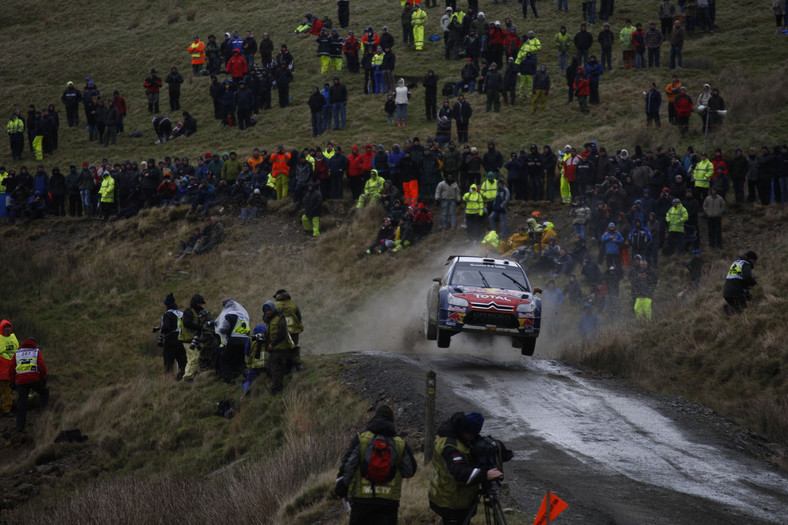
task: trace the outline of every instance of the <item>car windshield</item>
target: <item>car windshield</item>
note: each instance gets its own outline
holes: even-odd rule
[[[531,291],[528,282],[521,269],[511,265],[503,265],[475,263],[465,263],[456,265],[449,283],[454,286],[465,287],[497,288],[506,289],[516,289],[522,291]]]

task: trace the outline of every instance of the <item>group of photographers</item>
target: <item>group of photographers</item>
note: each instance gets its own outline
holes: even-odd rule
[[[418,468],[412,451],[402,438],[398,436],[394,424],[394,413],[390,406],[381,405],[363,431],[355,436],[343,455],[334,493],[345,502],[351,500],[349,525],[396,525],[402,480],[413,476]],[[434,445],[429,493],[430,507],[441,518],[444,525],[467,524],[476,511],[481,493],[488,499],[493,491],[492,482],[502,479],[501,462],[512,459],[512,453],[499,442],[480,436],[485,417],[477,412],[456,412],[438,427]]]
[[[158,343],[163,349],[165,373],[180,381],[192,381],[201,369],[214,369],[219,379],[229,384],[234,384],[236,378],[247,373],[241,389],[247,394],[253,380],[264,374],[270,379],[272,395],[282,391],[284,377],[294,368],[298,371],[303,370],[300,355],[299,336],[304,327],[300,310],[285,289],[280,289],[274,294],[273,301],[266,301],[262,306],[263,323],[254,327],[253,332],[249,314],[241,304],[231,298],[223,300],[221,313],[215,319],[205,307],[206,302],[202,295],[196,294],[191,298],[188,310],[180,311],[172,292],[164,299],[165,310],[160,325],[153,330],[159,333]],[[179,369],[175,375],[175,364]]]

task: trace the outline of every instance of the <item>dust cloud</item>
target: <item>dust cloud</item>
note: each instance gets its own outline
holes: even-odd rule
[[[460,242],[434,252],[409,272],[406,278],[386,285],[356,308],[348,313],[346,327],[336,332],[336,336],[315,345],[314,354],[331,354],[360,351],[382,351],[414,356],[427,356],[470,355],[503,362],[519,361],[522,357],[519,349],[512,346],[510,337],[464,333],[452,336],[450,349],[438,349],[436,341],[428,341],[425,336],[427,295],[433,283],[432,279],[442,275],[447,258],[451,255],[463,254],[476,255],[474,250]],[[546,333],[537,339],[535,357],[550,358],[558,357],[561,350],[558,344],[547,340]]]

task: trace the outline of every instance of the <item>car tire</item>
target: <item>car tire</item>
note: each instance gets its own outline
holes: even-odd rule
[[[427,323],[426,336],[427,340],[433,341],[437,339],[438,333],[437,325],[431,323],[428,319]]]
[[[437,329],[437,344],[439,348],[449,348],[451,340],[451,332],[444,330]]]
[[[521,340],[521,356],[532,356],[534,353],[537,339],[535,337],[531,338],[525,338]]]

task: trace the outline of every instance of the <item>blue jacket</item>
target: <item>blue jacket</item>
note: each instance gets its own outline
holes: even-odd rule
[[[609,255],[614,254],[620,254],[620,249],[624,242],[623,237],[620,232],[616,231],[613,233],[607,232],[600,237],[600,242],[604,243],[605,249],[605,253]]]
[[[393,151],[388,155],[388,162],[390,169],[391,174],[399,174],[400,170],[396,167],[400,161],[404,156],[404,151],[400,149],[401,150]]]
[[[598,62],[589,62],[586,67],[585,70],[586,75],[590,83],[598,83],[600,75],[604,74],[604,67]]]

